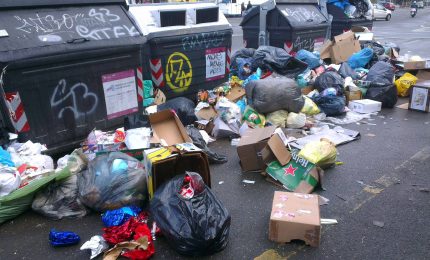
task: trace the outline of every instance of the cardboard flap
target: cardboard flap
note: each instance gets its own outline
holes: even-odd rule
[[[269,145],[270,149],[276,158],[282,166],[286,165],[291,159],[291,155],[287,148],[285,146],[281,138],[280,138],[278,134],[274,134],[269,140],[268,143],[268,147]]]
[[[232,87],[230,91],[226,96],[227,99],[233,102],[235,102],[242,98],[242,97],[246,95],[245,90],[244,88],[239,86],[234,86],[236,87]]]
[[[270,127],[260,128],[250,129],[246,131],[239,142],[238,146],[248,145],[249,144],[253,144],[269,138],[271,137],[271,136],[274,132],[276,128],[276,126],[268,126]]]
[[[348,40],[351,41],[355,40],[355,33],[351,31],[347,31],[349,32],[346,32],[342,34],[338,35],[334,37],[336,43],[340,43],[340,42]]]
[[[153,140],[156,141],[158,140],[163,146],[169,146],[182,143],[192,143],[192,139],[188,135],[185,128],[182,123],[174,112],[170,110],[164,110],[159,112],[149,115],[149,119],[153,132]]]

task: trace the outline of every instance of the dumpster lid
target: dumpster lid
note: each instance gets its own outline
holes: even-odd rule
[[[106,5],[102,6],[87,6],[67,7],[5,10],[0,10],[0,62],[6,62],[63,53],[89,49],[128,45],[139,44],[138,40],[142,41],[142,37],[122,6],[118,5]]]
[[[151,4],[129,5],[129,11],[133,17],[144,36],[147,36],[148,40],[155,37],[171,36],[197,33],[220,30],[231,29],[231,25],[215,4],[211,3],[191,3],[169,4]],[[197,20],[198,12],[204,11],[206,10],[213,11],[206,16],[211,17],[217,14],[217,19],[199,23]],[[164,22],[163,17],[171,17],[170,21]]]
[[[121,5],[126,6],[125,0],[60,0],[62,1],[56,0],[0,0],[0,10],[5,9],[27,8],[25,7],[33,8],[66,6],[90,5],[94,6],[96,5],[117,4]]]
[[[328,22],[327,19],[318,8],[317,5],[309,4],[277,4],[277,8],[283,15],[283,16],[287,18],[290,24],[294,27],[299,27],[317,25]]]

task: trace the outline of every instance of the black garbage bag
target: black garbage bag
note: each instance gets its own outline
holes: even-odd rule
[[[345,103],[346,105],[345,98],[342,96],[324,96],[318,95],[320,96],[313,97],[312,100],[317,104],[321,111],[322,111],[328,116],[337,116],[341,115],[346,112],[345,111]]]
[[[77,182],[78,178],[76,174],[73,174],[65,180],[51,183],[47,187],[36,194],[32,204],[32,209],[37,212],[43,215],[54,219],[71,218],[79,218],[85,216],[89,212],[78,197],[78,187]]]
[[[88,207],[96,211],[104,211],[132,205],[141,207],[148,197],[147,192],[146,178],[147,174],[143,164],[136,159],[120,152],[110,152],[112,153],[98,155],[95,159],[89,162],[87,170],[78,174],[78,189],[79,199]]]
[[[307,64],[295,58],[290,55],[283,49],[270,46],[260,46],[255,52],[253,58],[253,63],[251,67],[253,71],[256,71],[258,67],[264,71],[271,71],[286,76],[290,78],[295,78],[307,69]]]
[[[387,108],[392,108],[396,105],[398,98],[397,92],[397,88],[392,84],[388,84],[372,82],[367,90],[365,97],[367,99],[378,101],[382,103],[382,107]]]
[[[138,113],[139,114],[136,114],[130,115],[124,118],[124,130],[126,131],[130,129],[132,129],[144,127],[151,127],[150,124],[148,115],[146,115]]]
[[[337,91],[337,96],[338,94],[340,96],[344,94],[344,80],[337,72],[333,71],[326,71],[316,78],[314,85],[314,86],[321,94],[325,89],[330,88],[335,88]]]
[[[252,81],[247,84],[246,89],[246,93],[248,104],[250,105],[260,113],[264,114],[280,110],[285,110],[297,113],[304,107],[304,99],[299,88],[294,80],[287,78],[268,78],[268,79]]]
[[[356,11],[357,17],[361,17],[365,15],[365,14],[369,9],[369,7],[366,1],[360,0],[349,0],[349,3],[354,6],[356,7]]]
[[[363,49],[366,48],[370,48],[372,49],[375,56],[379,56],[385,54],[385,51],[384,46],[375,41],[366,41],[361,44],[361,48]]]
[[[366,80],[374,83],[378,83],[382,84],[387,85],[393,84],[394,76],[394,70],[391,64],[383,61],[379,61],[373,65],[369,70]]]
[[[200,133],[199,129],[198,129],[191,125],[190,125],[186,127],[186,129],[188,134],[191,138],[193,140],[193,144],[204,151],[207,155],[208,157],[209,163],[214,164],[220,164],[225,163],[228,161],[227,157],[223,155],[219,155],[218,153],[211,151],[208,147],[201,134]]]
[[[183,97],[178,97],[167,101],[166,103],[157,106],[157,111],[163,111],[161,110],[171,109],[175,111],[183,125],[187,125],[192,124],[197,120],[197,118],[194,111],[195,105],[193,101],[187,98]]]
[[[354,80],[359,78],[359,75],[351,68],[347,62],[343,62],[340,67],[340,68],[338,72],[343,78],[351,77]]]
[[[238,65],[239,67],[238,60],[239,59],[248,59],[253,57],[255,52],[255,49],[251,48],[242,48],[234,53],[231,59],[231,66],[230,64],[231,71],[233,74],[234,75],[238,75],[239,70]]]
[[[192,256],[201,256],[213,254],[222,250],[227,246],[228,242],[230,228],[231,218],[227,210],[220,201],[204,183],[200,175],[192,172],[185,172],[191,179],[191,185],[194,190],[194,194],[192,198],[184,198],[179,194],[184,182],[184,175],[177,176],[159,187],[155,193],[150,205],[150,210],[153,217],[158,226],[172,248],[174,248],[180,254]]]

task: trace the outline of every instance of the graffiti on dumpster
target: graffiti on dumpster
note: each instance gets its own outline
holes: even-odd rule
[[[83,116],[88,115],[94,112],[98,104],[98,99],[97,95],[93,93],[88,90],[88,86],[84,83],[80,82],[75,84],[69,88],[67,86],[67,82],[65,79],[61,79],[55,88],[51,97],[51,107],[56,108],[60,108],[57,116],[59,119],[63,118],[65,112],[70,111],[74,116],[76,120]]]
[[[206,48],[204,49],[218,47],[223,43],[225,37],[224,32],[208,32],[210,33],[206,33],[194,34],[190,36],[187,36],[182,39],[182,44],[184,52],[185,51],[194,49],[199,48]]]
[[[186,91],[189,87],[192,81],[192,66],[187,56],[179,52],[175,52],[169,56],[166,67],[166,81],[169,87],[175,92],[181,92]]]
[[[311,8],[313,9],[309,9],[306,7],[296,7],[292,8],[286,8],[282,11],[284,15],[290,19],[294,20],[299,23],[304,23],[310,21],[311,21],[319,23],[325,21],[325,19],[320,13],[317,9]]]
[[[98,40],[117,38],[128,36],[135,36],[140,34],[130,21],[121,22],[121,16],[106,8],[99,8],[83,9],[75,8],[79,11],[74,10],[69,12],[54,12],[56,11],[41,12],[31,16],[13,15],[17,23],[16,29],[24,33],[24,35],[37,35],[40,41],[46,42],[53,41],[62,41],[64,36],[69,39],[84,38]]]
[[[299,35],[294,42],[293,46],[295,50],[299,50],[303,49],[311,51],[313,50],[315,41],[313,38],[301,38]]]

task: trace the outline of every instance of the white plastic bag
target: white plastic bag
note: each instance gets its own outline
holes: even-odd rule
[[[7,195],[17,189],[18,189],[21,183],[21,179],[20,174],[15,170],[17,169],[13,167],[4,166],[0,167],[0,197],[3,196]]]
[[[290,128],[301,128],[305,126],[306,122],[306,115],[302,113],[295,113],[291,112],[288,114],[287,121],[287,127]]]
[[[149,128],[141,127],[143,128],[130,129],[126,131],[126,134],[125,143],[128,149],[141,149],[148,148],[150,147],[151,129]]]

